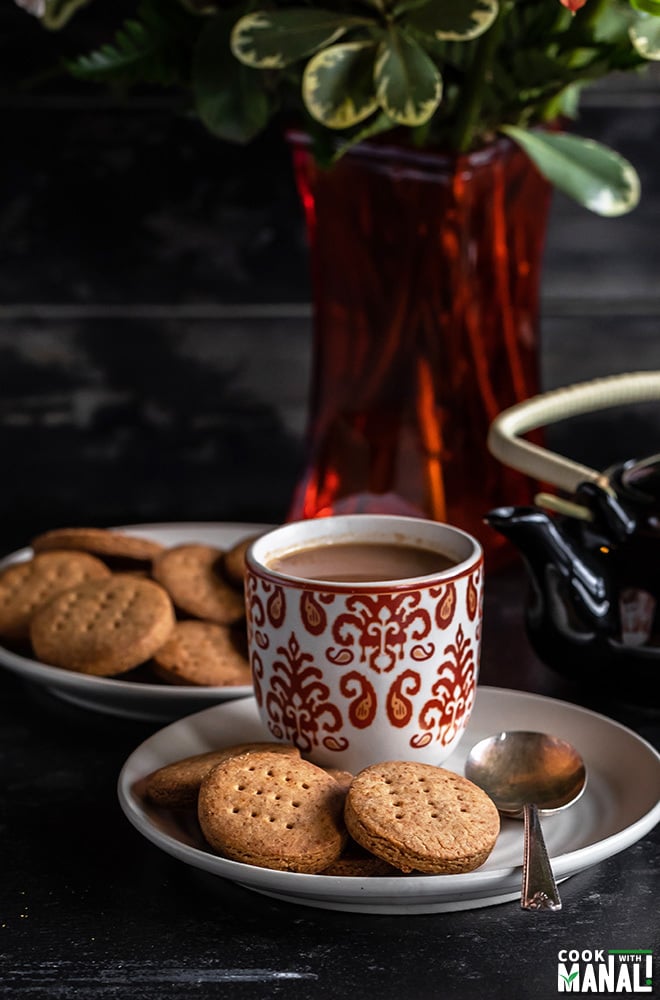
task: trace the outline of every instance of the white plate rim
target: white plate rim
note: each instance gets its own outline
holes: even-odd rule
[[[258,892],[286,901],[324,908],[376,913],[431,913],[491,905],[519,897],[521,866],[478,870],[468,874],[444,876],[373,877],[366,879],[281,872],[254,867],[226,859],[181,842],[153,824],[132,787],[138,776],[140,761],[155,741],[163,741],[183,724],[194,733],[199,723],[229,714],[256,712],[254,698],[205,709],[154,734],[133,751],[122,768],[118,781],[119,802],[128,820],[151,843],[185,863]],[[576,705],[531,693],[480,685],[477,698],[483,703],[492,702],[496,709],[498,700],[566,712],[580,720],[589,719],[607,729],[613,739],[617,736],[631,744],[645,764],[656,770],[660,782],[660,754],[638,734],[608,717]],[[553,870],[560,881],[627,848],[653,829],[660,818],[660,800],[656,804],[619,831],[593,844],[552,857]]]
[[[52,693],[82,706],[134,718],[151,718],[162,710],[164,721],[173,712],[178,715],[209,705],[250,696],[253,690],[251,685],[243,685],[231,688],[207,687],[187,687],[92,676],[65,670],[16,653],[0,644],[0,664],[27,681],[44,687]],[[176,534],[182,542],[187,534],[194,543],[207,539],[208,544],[229,545],[250,534],[267,530],[273,525],[245,522],[161,522],[163,523],[121,525],[110,529],[161,542]],[[27,546],[5,555],[0,561],[0,569],[32,557],[32,548]]]

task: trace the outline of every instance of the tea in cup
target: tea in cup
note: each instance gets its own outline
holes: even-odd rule
[[[478,541],[451,525],[409,517],[360,514],[320,518],[287,524],[258,538],[247,552],[246,598],[249,652],[256,700],[262,720],[274,739],[293,742],[312,762],[355,772],[372,763],[395,759],[440,764],[452,753],[464,731],[473,706],[478,674],[482,616],[483,556]]]

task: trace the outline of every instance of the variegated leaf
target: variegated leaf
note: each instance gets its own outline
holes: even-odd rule
[[[56,29],[63,27],[78,9],[86,5],[91,0],[46,0],[45,7],[42,17],[43,23],[47,28]]]
[[[303,100],[311,116],[331,129],[344,129],[354,126],[369,117],[379,106],[373,83],[376,46],[371,42],[352,42],[330,46],[313,57],[307,65],[303,74],[302,89]]]
[[[391,119],[401,125],[418,126],[429,120],[438,106],[442,95],[442,79],[439,71],[431,59],[418,43],[401,32],[391,31],[386,39],[380,44],[375,70],[376,91],[380,105]]]
[[[480,35],[490,27],[497,16],[499,11],[498,0],[430,0],[427,4],[410,13],[406,19],[406,24],[424,35],[439,40],[450,40],[467,41]]]
[[[306,8],[293,8],[284,10],[258,11],[240,18],[234,27],[231,38],[231,49],[236,58],[248,66],[264,69],[275,69],[282,68],[315,52],[319,49],[330,45],[352,27],[372,22],[325,10]]]
[[[629,30],[632,43],[641,56],[652,61],[660,61],[660,17],[653,17],[649,15],[639,15]]]
[[[582,137],[560,132],[534,132],[513,126],[502,126],[501,130],[521,146],[542,174],[560,190],[596,214],[608,217],[620,216],[632,210],[638,204],[640,193],[640,183],[636,171],[628,161],[607,147]]]

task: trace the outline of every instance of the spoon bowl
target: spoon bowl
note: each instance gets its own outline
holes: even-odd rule
[[[486,791],[502,814],[510,816],[522,815],[524,803],[534,803],[542,814],[549,814],[567,807],[577,801],[586,786],[586,770],[581,757],[575,748],[567,741],[542,733],[522,731],[507,731],[484,739],[471,749],[466,765],[466,776]]]
[[[583,760],[575,748],[566,741],[547,734],[523,731],[506,731],[482,740],[471,749],[466,762],[465,776],[488,794],[502,815],[517,818],[522,817],[525,825],[524,840],[522,908],[560,910],[561,903],[544,843],[539,814],[547,815],[569,807],[579,799],[586,785],[586,770]]]

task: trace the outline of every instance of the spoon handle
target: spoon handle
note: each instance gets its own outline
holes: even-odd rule
[[[537,808],[534,804],[525,804],[524,809],[524,844],[521,907],[525,909],[537,909],[559,910],[562,905],[548,856]]]

